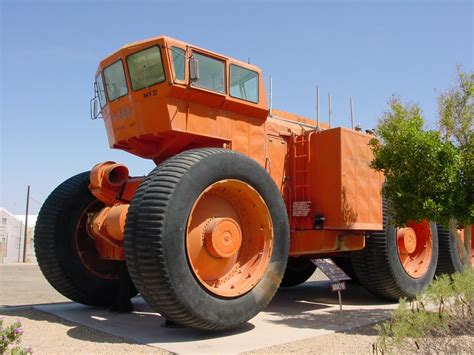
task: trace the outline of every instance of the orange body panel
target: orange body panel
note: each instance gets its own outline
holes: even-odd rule
[[[365,234],[360,232],[346,232],[322,230],[304,230],[302,231],[293,231],[290,244],[290,255],[294,256],[309,255],[334,252],[362,250],[365,245]]]
[[[102,111],[110,146],[154,161],[158,164],[169,157],[188,149],[204,147],[221,147],[240,152],[255,160],[264,167],[278,186],[286,204],[291,227],[292,241],[291,254],[297,255],[359,249],[363,247],[365,231],[382,229],[382,218],[380,188],[383,177],[370,169],[368,165],[372,157],[367,143],[372,136],[345,129],[329,129],[328,125],[322,122],[316,128],[316,122],[307,118],[282,111],[275,110],[269,115],[262,73],[258,67],[205,50],[168,37],[162,36],[126,45],[100,63],[97,75],[102,75],[104,69],[121,59],[123,64],[128,88],[127,94],[106,104]],[[132,90],[127,61],[127,56],[152,46],[159,46],[165,77],[163,82],[136,91]],[[190,80],[189,59],[195,52],[222,61],[225,69],[225,93],[219,93],[193,86]],[[232,63],[258,74],[258,104],[230,96],[229,70]],[[184,80],[175,79],[171,47],[177,47],[185,50]],[[121,192],[129,202],[140,181],[130,179]],[[95,196],[104,197],[107,191],[96,188]],[[105,199],[106,204],[111,205],[110,200]]]
[[[383,229],[382,222],[381,187],[383,180],[383,176],[369,167],[373,157],[369,144],[370,136],[352,130],[340,128],[310,134],[310,168],[311,190],[310,200],[314,201],[312,208],[312,215],[321,215],[325,216],[324,228],[332,230],[379,230]]]

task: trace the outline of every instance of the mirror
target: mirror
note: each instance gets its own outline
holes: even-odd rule
[[[90,116],[92,120],[99,118],[99,117],[101,113],[101,109],[99,104],[98,95],[99,94],[98,89],[97,82],[94,82],[94,96],[90,101]]]
[[[98,118],[101,112],[99,104],[97,97],[95,97],[90,100],[90,115],[93,120]]]
[[[194,82],[199,80],[199,62],[193,55],[190,60],[189,62],[190,66],[190,70],[189,74],[190,78],[190,82]]]

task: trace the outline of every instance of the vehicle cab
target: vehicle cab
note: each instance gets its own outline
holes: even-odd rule
[[[258,135],[263,137],[264,133],[263,125],[268,115],[268,109],[261,70],[255,66],[214,53],[165,36],[162,36],[128,44],[101,61],[95,77],[95,97],[92,101],[91,110],[92,118],[103,117],[106,127],[110,146],[128,151],[139,156],[160,161],[182,150],[202,146],[222,146],[231,143],[239,133],[244,135],[243,131],[261,131]]]

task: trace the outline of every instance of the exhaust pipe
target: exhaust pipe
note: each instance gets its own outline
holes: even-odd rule
[[[98,199],[108,206],[112,206],[116,203],[123,186],[129,180],[129,170],[125,165],[117,163],[111,161],[107,161],[94,166],[90,174],[90,183],[89,188],[92,194]]]

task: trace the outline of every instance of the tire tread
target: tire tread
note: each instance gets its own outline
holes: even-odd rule
[[[160,238],[150,238],[144,229],[144,226],[155,233],[163,234],[163,222],[166,210],[174,190],[180,179],[192,165],[204,158],[221,152],[239,154],[225,149],[208,148],[184,152],[172,158],[155,168],[139,187],[132,201],[126,223],[124,244],[128,269],[132,279],[140,293],[147,294],[147,301],[166,318],[170,319],[184,326],[208,330],[217,330],[226,329],[226,327],[209,322],[198,317],[180,301],[171,286],[172,281],[164,258],[163,245]],[[168,184],[163,185],[162,180],[158,181],[154,179],[158,174],[160,178],[165,176]],[[136,211],[140,206],[140,216]],[[157,209],[156,204],[163,208]],[[149,205],[147,201],[154,201]]]
[[[63,206],[66,204],[70,196],[74,195],[77,191],[89,183],[89,172],[84,172],[73,177],[67,180],[60,185],[49,195],[39,213],[35,229],[35,241],[34,245],[36,257],[41,271],[50,284],[60,293],[66,297],[76,302],[88,305],[105,305],[109,303],[107,297],[99,298],[89,295],[77,285],[65,272],[58,257],[58,253],[55,242],[55,230],[57,221],[61,214]]]

